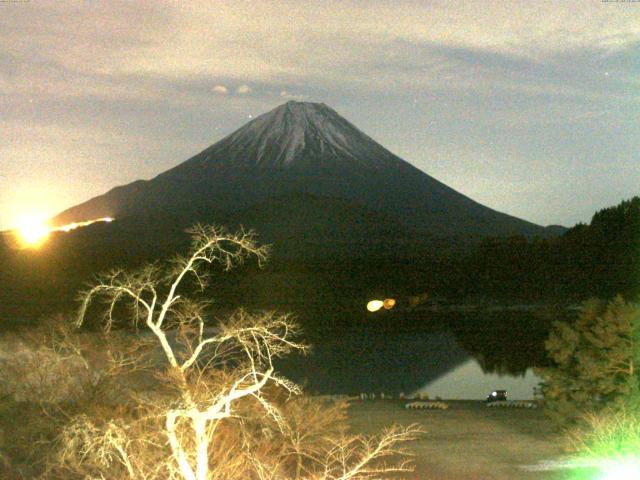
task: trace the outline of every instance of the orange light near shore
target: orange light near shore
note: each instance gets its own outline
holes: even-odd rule
[[[393,308],[396,304],[396,300],[392,298],[388,298],[383,301],[381,300],[372,300],[368,302],[366,307],[369,312],[375,312],[383,308],[389,310]]]

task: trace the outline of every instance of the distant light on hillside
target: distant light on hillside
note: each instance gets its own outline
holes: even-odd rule
[[[114,219],[111,217],[105,217],[97,219],[88,221],[80,222],[75,222],[56,228],[51,231],[57,231],[68,232],[72,230],[90,225],[94,223],[103,222],[112,222]]]
[[[67,232],[99,222],[111,222],[115,219],[111,217],[104,217],[92,220],[80,222],[75,222],[58,227],[50,227],[47,222],[36,216],[27,216],[20,219],[17,227],[14,231],[20,248],[37,248],[44,243],[52,232]]]

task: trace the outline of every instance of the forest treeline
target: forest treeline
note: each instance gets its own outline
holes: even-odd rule
[[[446,304],[576,304],[593,297],[608,299],[619,294],[630,300],[637,298],[640,291],[640,197],[636,197],[596,212],[589,224],[577,224],[559,236],[547,238],[528,238],[521,236],[502,238],[486,238],[454,251],[437,248],[425,248],[418,257],[405,251],[386,258],[343,258],[338,263],[325,258],[297,265],[292,262],[278,262],[270,268],[280,272],[282,280],[296,276],[296,282],[289,286],[287,295],[317,302],[339,305],[356,296],[367,297],[395,295],[400,298],[423,294],[433,304]],[[297,295],[291,293],[308,285],[308,290]],[[265,292],[278,289],[270,289],[265,285]],[[279,278],[274,274],[269,281]],[[339,284],[340,292],[334,289]]]
[[[461,276],[461,287],[468,298],[475,296],[502,299],[577,301],[592,297],[611,298],[618,294],[630,299],[636,298],[640,292],[640,197],[634,197],[615,206],[603,209],[594,214],[589,224],[578,224],[559,237],[544,239],[539,238],[531,239],[520,237],[486,239],[457,266],[457,271],[468,273]]]
[[[640,292],[640,196],[598,211],[589,224],[578,224],[557,237],[541,238],[514,237],[474,239],[422,238],[418,235],[372,238],[366,243],[331,242],[331,237],[293,238],[272,242],[272,256],[264,269],[246,265],[229,276],[224,284],[214,285],[207,294],[220,305],[232,308],[241,305],[252,308],[275,308],[325,320],[329,312],[336,315],[336,321],[343,323],[346,311],[359,309],[371,298],[394,296],[404,306],[409,298],[419,296],[434,304],[575,304],[592,297],[607,299],[619,294],[633,301]],[[188,246],[188,237],[180,223],[163,219],[152,222],[125,221],[91,227],[72,235],[56,235],[38,251],[0,249],[0,319],[4,324],[34,320],[49,313],[77,308],[74,302],[77,291],[97,273],[119,266],[127,268],[166,257]]]

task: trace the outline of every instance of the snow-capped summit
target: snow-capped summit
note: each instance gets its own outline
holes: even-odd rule
[[[352,165],[356,168],[374,169],[395,168],[404,162],[362,132],[327,105],[320,103],[290,101],[256,118],[178,168],[190,168],[195,164],[223,164],[228,166],[253,165],[263,168],[322,168]]]

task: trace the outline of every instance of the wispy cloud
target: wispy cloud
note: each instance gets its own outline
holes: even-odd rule
[[[223,85],[215,85],[212,89],[212,91],[219,94],[226,95],[229,93],[228,88]]]
[[[207,1],[196,0],[180,5],[167,2],[133,3],[117,0],[104,5],[83,6],[47,0],[3,8],[0,24],[0,45],[5,53],[0,59],[0,92],[19,90],[59,95],[112,92],[114,96],[126,95],[127,89],[117,87],[129,79],[159,77],[184,81],[200,75],[228,79],[231,84],[248,79],[255,83],[314,83],[318,85],[339,84],[370,91],[384,92],[396,88],[423,88],[427,85],[475,88],[502,83],[513,89],[529,78],[550,77],[557,68],[560,77],[572,63],[553,61],[565,55],[568,60],[585,51],[598,51],[601,55],[614,54],[640,40],[640,10],[627,6],[577,0],[518,3],[517,7],[507,0],[467,2],[376,1],[363,8],[355,2],[300,2],[290,1],[250,3],[219,1],[214,12]],[[248,84],[240,84],[235,93],[248,93]],[[575,68],[580,69],[588,59],[582,58]]]
[[[300,100],[298,101],[304,100],[308,98],[308,96],[301,94],[297,93],[293,93],[286,90],[281,90],[279,96],[284,99]]]

